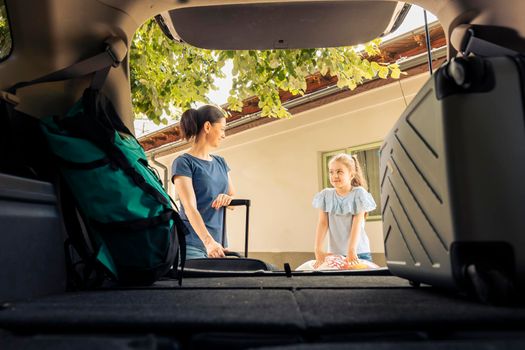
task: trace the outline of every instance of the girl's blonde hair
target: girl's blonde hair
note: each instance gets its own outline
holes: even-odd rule
[[[346,166],[349,170],[352,177],[351,184],[353,187],[360,186],[367,190],[367,183],[362,171],[362,168],[360,164],[356,155],[352,155],[341,153],[336,155],[331,158],[328,164],[329,166],[336,161],[340,162]]]

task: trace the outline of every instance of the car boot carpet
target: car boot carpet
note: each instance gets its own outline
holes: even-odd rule
[[[39,298],[35,300],[4,304],[0,312],[0,327],[9,330],[38,330],[75,332],[106,331],[139,331],[171,334],[192,331],[223,331],[288,332],[311,333],[392,330],[429,330],[443,325],[452,329],[482,328],[487,329],[523,329],[525,322],[525,308],[515,307],[496,307],[479,304],[461,296],[442,292],[430,287],[412,288],[405,281],[394,277],[312,278],[299,278],[294,277],[275,280],[265,278],[185,279],[182,287],[148,289],[108,290],[68,293]]]

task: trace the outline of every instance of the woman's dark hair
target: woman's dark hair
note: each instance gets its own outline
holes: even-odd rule
[[[222,118],[225,118],[225,114],[220,108],[210,105],[205,105],[195,109],[188,109],[183,113],[180,121],[180,125],[183,137],[188,140],[198,135],[207,121],[213,124],[217,122]]]

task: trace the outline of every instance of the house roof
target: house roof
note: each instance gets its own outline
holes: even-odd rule
[[[353,90],[336,88],[337,77],[323,76],[319,74],[315,74],[307,78],[307,89],[303,96],[298,95],[294,96],[288,92],[280,92],[280,99],[292,115],[335,101],[367,91],[392,82],[392,78],[384,79],[375,79],[364,83]],[[426,49],[424,26],[408,33],[385,42],[381,44],[381,54],[373,60],[378,62],[387,63],[420,56],[423,58],[409,68],[403,70],[408,74],[400,79],[428,71],[428,63],[424,56]],[[188,143],[183,140],[178,122],[167,127],[143,136],[138,139],[147,153],[153,153],[163,155],[189,147]],[[230,135],[264,124],[279,120],[278,118],[264,117],[259,116],[258,98],[252,97],[245,100],[241,112],[229,111],[231,116],[227,120],[227,127],[226,134]],[[442,49],[438,58],[434,56],[433,63],[435,68],[444,61],[446,40],[443,29],[437,21],[429,26],[431,46],[433,50]]]

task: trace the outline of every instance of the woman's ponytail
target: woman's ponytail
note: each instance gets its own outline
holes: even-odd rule
[[[198,134],[198,111],[192,108],[185,111],[181,116],[180,125],[183,138],[189,141],[190,139]]]
[[[218,122],[221,118],[225,118],[225,113],[220,108],[210,105],[205,105],[197,109],[192,108],[185,111],[181,116],[180,125],[183,138],[188,141],[194,137],[198,136],[203,127],[206,122],[210,122],[212,124]]]

